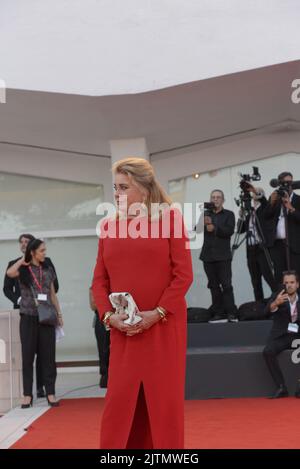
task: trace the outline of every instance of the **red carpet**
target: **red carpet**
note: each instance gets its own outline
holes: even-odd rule
[[[237,399],[186,401],[185,406],[186,448],[193,448],[197,449],[210,448],[300,448],[299,430],[300,414],[300,400],[292,397],[278,400],[269,400],[264,398],[248,399]],[[99,433],[101,413],[103,408],[104,399],[99,398],[87,399],[77,399],[63,400],[59,408],[49,410],[31,425],[26,435],[17,442],[13,447],[19,449],[40,448],[47,449],[80,448],[91,449],[98,448],[99,442]]]

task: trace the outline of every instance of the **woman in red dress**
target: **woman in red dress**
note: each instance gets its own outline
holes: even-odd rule
[[[193,280],[191,257],[188,240],[179,210],[170,210],[171,201],[156,180],[152,167],[146,160],[139,158],[126,158],[115,163],[113,167],[115,196],[117,208],[117,218],[103,221],[92,288],[100,317],[111,330],[111,345],[108,387],[102,421],[100,447],[108,449],[155,449],[159,448],[180,449],[184,447],[184,404],[186,341],[186,305],[185,296]],[[114,313],[108,297],[111,292],[129,292],[135,301],[143,320],[134,326],[125,324],[126,315]],[[130,208],[136,203],[142,203],[150,211],[153,203],[164,203],[167,208],[158,219],[147,215],[130,216]],[[118,230],[124,221],[126,229],[132,223],[138,223],[142,236],[120,236]],[[126,197],[128,209],[120,206]],[[111,235],[116,228],[116,236]],[[145,237],[145,229],[149,235]]]

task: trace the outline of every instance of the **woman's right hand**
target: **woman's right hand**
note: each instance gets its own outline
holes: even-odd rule
[[[20,273],[19,271],[22,266],[27,266],[31,264],[26,262],[25,261],[25,255],[18,260],[10,267],[7,269],[6,274],[9,278],[15,278],[19,277]]]
[[[128,315],[124,313],[116,313],[109,317],[109,325],[112,327],[117,329],[122,332],[126,333],[130,327],[129,325],[125,324],[124,323],[124,319],[125,321],[128,317]]]
[[[26,262],[25,259],[25,255],[20,259],[19,263],[20,261],[20,266],[29,266],[30,264],[30,262]]]

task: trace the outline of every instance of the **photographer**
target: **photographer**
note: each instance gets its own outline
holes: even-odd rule
[[[266,314],[273,314],[273,324],[267,344],[263,351],[263,354],[270,372],[277,388],[273,398],[279,398],[288,396],[288,392],[285,383],[284,378],[278,363],[277,356],[281,352],[290,348],[294,339],[300,339],[299,329],[300,321],[300,304],[297,292],[299,288],[299,277],[295,271],[287,271],[283,273],[283,280],[284,288],[282,288],[279,294],[274,294],[270,300],[266,307]],[[294,396],[300,397],[300,390],[298,387]]]
[[[262,277],[267,283],[273,293],[276,289],[276,284],[274,278],[270,261],[270,256],[265,244],[266,235],[265,230],[265,226],[264,211],[267,205],[267,201],[263,188],[255,188],[251,183],[247,183],[245,189],[251,197],[251,206],[249,211],[245,212],[241,209],[239,223],[241,223],[240,233],[246,233],[246,244],[247,264],[253,288],[255,301],[264,301],[264,296],[262,282]]]
[[[267,222],[267,239],[270,250],[271,257],[274,265],[276,286],[280,284],[282,272],[287,269],[294,269],[299,276],[300,270],[300,196],[296,195],[293,191],[292,185],[293,181],[293,175],[289,172],[282,172],[278,177],[278,181],[281,186],[272,193],[265,210],[265,218]]]
[[[230,245],[230,239],[234,232],[235,224],[235,217],[233,212],[223,208],[224,200],[224,193],[220,190],[215,190],[211,192],[210,201],[213,205],[212,210],[206,211],[204,215],[204,242],[200,256],[204,265],[204,269],[208,279],[208,287],[211,291],[212,300],[211,311],[213,315],[211,322],[227,322],[227,320],[237,322],[237,309],[235,305],[232,284],[232,274],[231,270],[232,256]]]

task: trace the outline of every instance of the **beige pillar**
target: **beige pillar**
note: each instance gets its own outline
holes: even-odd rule
[[[117,161],[124,158],[129,157],[140,157],[149,160],[149,155],[145,138],[134,138],[132,139],[119,139],[110,141],[111,155],[111,160],[112,164]]]

